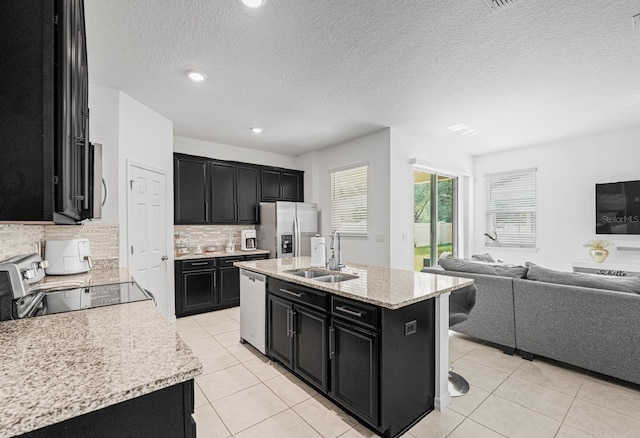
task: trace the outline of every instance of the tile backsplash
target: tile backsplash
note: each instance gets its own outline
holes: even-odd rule
[[[94,269],[110,269],[119,267],[119,227],[115,225],[95,225],[91,224],[83,225],[32,225],[0,224],[0,261],[16,255],[35,252],[41,247],[41,253],[44,257],[46,240],[89,239]]]
[[[189,243],[192,250],[198,244],[204,247],[212,244],[216,244],[218,251],[223,251],[230,234],[235,245],[236,249],[240,249],[241,237],[241,230],[246,230],[255,229],[255,225],[174,225],[174,233],[183,233],[189,235]]]

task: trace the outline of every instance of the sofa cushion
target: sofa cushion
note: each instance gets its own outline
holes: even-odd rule
[[[493,263],[497,261],[488,253],[484,253],[486,254],[476,254],[471,256],[471,259],[475,261]]]
[[[446,270],[450,271],[463,272],[500,276],[506,277],[523,278],[526,276],[526,266],[518,266],[501,263],[489,263],[450,257],[441,259],[439,261],[440,266]]]
[[[579,273],[558,271],[542,267],[527,261],[526,266],[528,267],[527,276],[528,280],[567,285],[590,288],[626,292],[634,292],[640,294],[640,277],[613,277]]]

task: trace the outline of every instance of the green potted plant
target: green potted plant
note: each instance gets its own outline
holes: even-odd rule
[[[583,244],[584,248],[585,247],[591,248],[589,252],[591,257],[595,262],[600,263],[604,262],[608,256],[609,252],[606,248],[612,245],[612,243],[606,240],[597,238],[588,241]]]

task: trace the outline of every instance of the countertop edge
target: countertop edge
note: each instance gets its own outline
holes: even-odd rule
[[[244,251],[240,250],[229,253],[223,251],[211,252],[203,252],[202,254],[198,254],[190,253],[174,257],[174,261],[182,261],[195,259],[212,258],[234,257],[237,256],[264,254],[268,254],[271,252],[269,250],[257,249],[256,250]]]
[[[442,289],[432,293],[406,300],[396,304],[388,303],[368,297],[333,288],[329,286],[331,283],[314,282],[313,280],[305,278],[258,267],[252,264],[255,262],[246,261],[241,262],[235,262],[234,266],[281,280],[330,293],[331,294],[382,307],[392,310],[396,310],[418,302],[437,297],[466,286],[472,284],[474,280],[461,278],[460,279],[463,284]],[[425,273],[419,273],[422,275],[437,276],[437,274]]]

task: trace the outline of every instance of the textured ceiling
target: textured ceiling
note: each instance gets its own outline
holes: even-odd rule
[[[640,0],[522,0],[494,15],[484,0],[267,0],[261,9],[248,9],[236,0],[85,0],[90,82],[119,89],[173,121],[175,135],[190,137],[295,156],[387,127],[405,127],[444,147],[455,147],[472,155],[640,126],[640,30],[633,30],[632,17],[640,12]],[[448,133],[447,126],[463,124],[480,132],[466,138]],[[189,81],[183,72],[193,68],[205,71],[209,78],[200,84]],[[265,130],[259,137],[248,130],[253,125]]]

